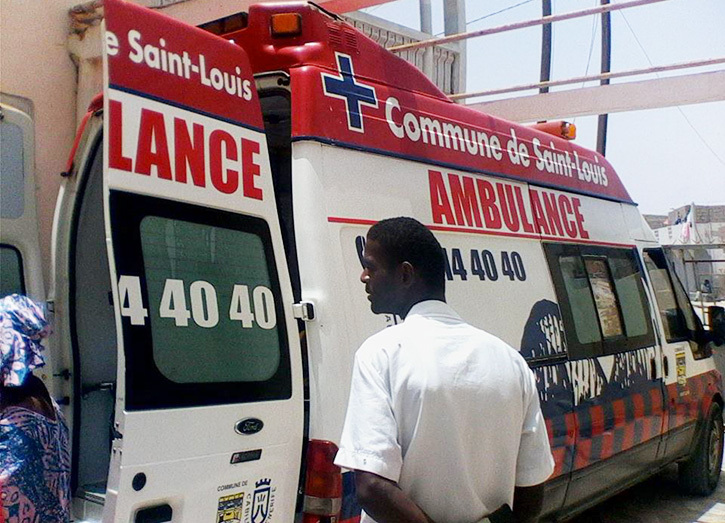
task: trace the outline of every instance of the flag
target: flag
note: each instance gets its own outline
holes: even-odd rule
[[[686,216],[682,223],[682,228],[680,234],[680,243],[685,244],[691,243],[693,237],[694,215],[695,211],[693,202],[689,208]]]

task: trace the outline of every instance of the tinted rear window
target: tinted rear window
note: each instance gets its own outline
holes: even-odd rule
[[[255,233],[148,215],[140,222],[141,238],[147,288],[149,294],[154,360],[161,373],[173,381],[183,383],[246,381],[264,381],[273,376],[280,363],[280,347],[275,308],[275,301],[262,238]],[[204,358],[198,358],[198,347],[204,347]]]
[[[289,352],[278,277],[274,261],[269,227],[262,219],[174,202],[113,191],[111,195],[111,215],[126,360],[126,404],[129,409],[217,404],[283,399],[291,396]]]

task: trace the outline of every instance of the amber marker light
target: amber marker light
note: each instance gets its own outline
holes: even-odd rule
[[[532,128],[543,132],[569,140],[574,140],[576,137],[576,126],[572,123],[564,121],[549,121],[547,122],[541,122],[531,125]]]
[[[572,123],[563,121],[561,123],[561,136],[565,139],[570,140],[574,140],[576,137],[576,125]]]
[[[296,36],[301,34],[301,15],[297,13],[280,13],[271,16],[271,33],[273,37],[287,37]]]

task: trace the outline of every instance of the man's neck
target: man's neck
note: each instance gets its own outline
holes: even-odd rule
[[[416,295],[409,300],[403,308],[402,306],[400,312],[396,312],[401,318],[405,319],[412,307],[421,302],[426,301],[432,300],[446,302],[445,293],[429,292],[428,293]]]

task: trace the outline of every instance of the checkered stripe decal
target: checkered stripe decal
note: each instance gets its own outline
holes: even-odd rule
[[[587,405],[577,408],[574,413],[568,413],[547,419],[547,428],[555,461],[555,470],[552,477],[556,477],[574,470],[578,470],[659,436],[662,429],[669,430],[694,421],[706,414],[715,393],[721,392],[718,385],[720,376],[716,370],[688,378],[685,388],[674,384],[667,387],[667,405],[663,408],[661,390],[658,382],[654,383],[652,388],[598,404]]]

